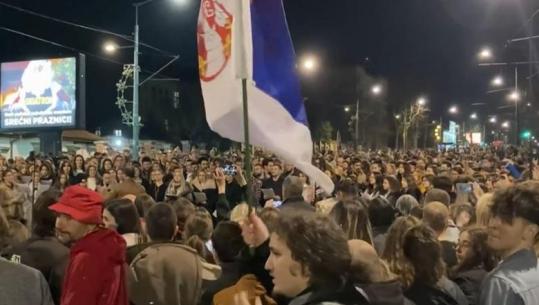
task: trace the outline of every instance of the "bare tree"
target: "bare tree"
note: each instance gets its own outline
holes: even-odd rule
[[[427,116],[425,116],[429,109],[422,103],[412,103],[409,107],[405,108],[402,112],[396,115],[395,118],[397,121],[397,132],[401,131],[402,133],[403,144],[402,146],[403,150],[408,150],[408,145],[409,133],[412,128],[418,129],[419,123]]]

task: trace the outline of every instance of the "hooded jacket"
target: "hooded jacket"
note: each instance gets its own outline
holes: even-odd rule
[[[61,301],[61,305],[128,305],[125,271],[125,255],[126,247],[124,239],[117,233],[111,230],[105,229],[99,229],[82,238],[73,245],[70,252],[70,262],[66,270],[63,285]]]

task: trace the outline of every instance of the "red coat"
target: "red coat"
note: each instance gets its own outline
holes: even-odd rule
[[[65,274],[62,291],[61,305],[128,305],[128,300],[126,287],[125,266],[125,253],[126,245],[124,239],[116,232],[106,229],[100,229],[89,234],[74,244],[71,249],[70,254],[70,261]]]

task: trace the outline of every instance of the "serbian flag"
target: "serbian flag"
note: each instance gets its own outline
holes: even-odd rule
[[[197,42],[200,80],[204,101],[207,120],[211,129],[224,137],[240,142],[244,142],[242,79],[247,79],[248,112],[250,139],[251,144],[265,148],[296,167],[307,175],[327,192],[332,192],[334,187],[331,179],[312,164],[312,152],[313,146],[296,70],[295,56],[281,0],[202,0],[197,27]]]

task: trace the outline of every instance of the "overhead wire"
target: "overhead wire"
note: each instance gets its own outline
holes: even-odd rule
[[[17,6],[0,1],[0,5],[17,11],[59,23],[75,27],[82,29],[99,33],[109,35],[129,41],[135,43],[134,39],[130,37],[132,36],[117,33],[107,30],[91,26],[81,24],[73,22],[50,16],[30,10]],[[170,57],[174,57],[175,55],[168,51],[160,49],[149,44],[139,41],[140,45],[158,52]]]
[[[8,27],[0,26],[0,30],[2,30],[10,33],[19,35],[28,38],[36,40],[45,43],[79,53],[83,53],[91,57],[97,58],[97,59],[101,60],[122,66],[127,64],[102,56],[83,50],[82,50],[69,46],[59,43],[43,38],[33,35],[17,30]],[[141,69],[141,72],[152,74],[156,74],[156,72],[152,71]],[[159,70],[158,73],[166,77],[169,77],[163,74],[161,74]]]

